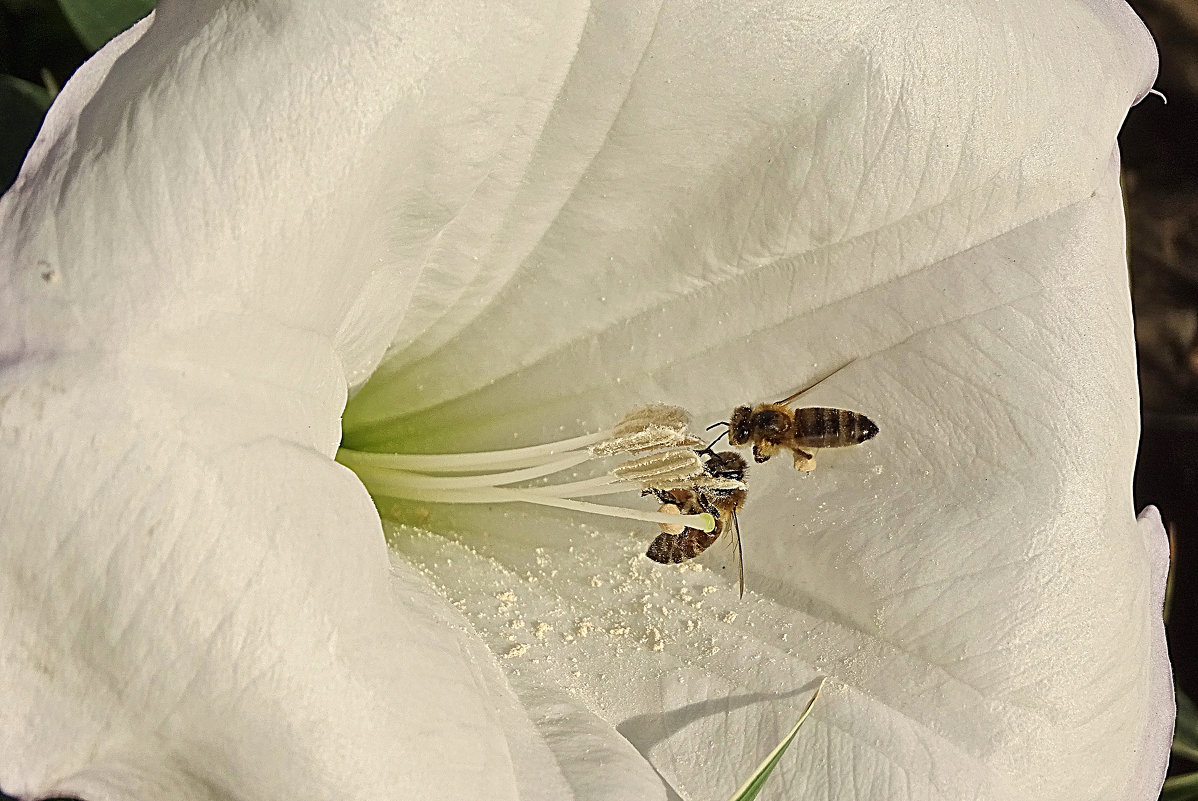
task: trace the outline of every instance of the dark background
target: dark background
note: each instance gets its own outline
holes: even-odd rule
[[[1130,266],[1142,395],[1143,428],[1134,486],[1136,508],[1154,503],[1160,510],[1173,544],[1173,580],[1166,627],[1177,687],[1191,696],[1198,690],[1198,458],[1198,0],[1133,0],[1132,4],[1154,34],[1160,50],[1161,70],[1156,87],[1169,99],[1167,104],[1152,96],[1131,110],[1120,138],[1124,159],[1124,183],[1127,199]],[[1170,774],[1198,769],[1195,764],[1175,756]]]

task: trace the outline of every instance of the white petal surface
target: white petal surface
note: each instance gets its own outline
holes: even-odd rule
[[[387,797],[398,788],[442,787],[467,796],[493,781],[499,797],[515,797],[513,768],[499,727],[513,723],[487,657],[445,635],[446,617],[411,575],[388,572],[367,498],[351,475],[309,450],[272,439],[212,452],[178,434],[171,417],[197,412],[136,380],[141,366],[111,360],[85,366],[72,359],[27,375],[22,389],[6,392],[1,421],[9,455],[4,462],[4,638],[3,778],[5,791],[23,798],[66,796],[84,799],[179,798]],[[155,426],[154,439],[130,439],[129,426]]]
[[[463,235],[443,237],[436,268],[468,279],[442,309],[404,319],[394,351],[346,412],[347,439],[363,447],[469,450],[535,442],[607,424],[637,402],[677,402],[717,421],[737,402],[777,398],[849,361],[854,363],[808,399],[869,412],[884,432],[864,449],[829,455],[811,477],[776,464],[756,470],[744,522],[751,601],[737,604],[718,580],[657,568],[639,556],[652,534],[607,527],[564,534],[541,514],[506,509],[396,508],[394,513],[452,538],[396,532],[393,542],[465,606],[496,653],[581,697],[644,753],[684,799],[726,795],[789,727],[819,674],[834,680],[780,776],[780,798],[1154,798],[1163,771],[1171,706],[1158,593],[1165,556],[1158,529],[1137,525],[1129,503],[1137,408],[1114,135],[1128,105],[1145,92],[1153,73],[1151,43],[1125,7],[1107,2],[953,8],[864,4],[797,10],[757,5],[742,19],[703,7],[664,4],[651,19],[630,15],[612,66],[603,14],[593,17],[520,191],[559,199],[551,213],[458,218]],[[507,280],[500,292],[477,286],[451,254],[477,247]],[[579,94],[595,99],[587,114],[566,115]]]
[[[787,375],[767,375],[742,351],[746,337],[798,315],[843,313],[848,299],[874,290],[885,308],[900,309],[903,298],[885,295],[892,284],[912,285],[928,265],[1090,194],[1108,168],[1114,133],[1129,105],[1146,87],[1155,65],[1146,32],[1122,3],[1000,4],[947,9],[933,3],[899,7],[880,2],[758,3],[727,9],[702,3],[662,3],[653,14],[606,10],[590,17],[564,85],[534,88],[556,94],[556,113],[518,127],[545,127],[536,149],[518,178],[512,210],[481,214],[473,197],[442,237],[415,294],[434,294],[441,317],[424,330],[425,314],[405,316],[394,351],[345,414],[346,441],[369,448],[381,437],[413,449],[444,448],[447,427],[469,447],[510,441],[511,416],[536,414],[550,433],[560,426],[604,424],[628,397],[675,396],[692,404],[724,404],[731,384],[748,398],[773,393],[883,344],[866,318],[853,320],[859,341],[805,340],[786,342]],[[485,263],[487,288],[450,295],[428,286],[443,273],[469,278]],[[655,368],[655,385],[614,386],[631,365]],[[559,380],[564,365],[587,364],[587,372]],[[393,418],[372,440],[370,423]],[[494,273],[510,277],[496,293]],[[682,363],[689,376],[665,368]]]
[[[1136,527],[1127,502],[1136,411],[1111,144],[1121,115],[1151,78],[1150,44],[1124,6],[1105,2],[940,7],[863,3],[619,6],[445,8],[359,4],[350,18],[312,6],[164,2],[154,23],[101,58],[64,93],[17,187],[0,202],[0,362],[5,368],[0,437],[21,458],[4,459],[3,583],[5,695],[29,701],[0,713],[0,787],[21,794],[72,793],[86,798],[385,797],[418,786],[446,797],[662,798],[662,788],[638,750],[686,800],[729,791],[793,722],[817,674],[836,678],[775,782],[825,798],[1149,798],[1163,763],[1167,675],[1159,621],[1160,539]],[[515,710],[508,685],[404,561],[388,582],[376,520],[361,489],[329,461],[347,388],[361,383],[390,341],[393,352],[346,422],[355,442],[432,449],[493,446],[609,422],[634,401],[680,401],[715,420],[735,402],[774,396],[851,358],[858,361],[814,397],[875,414],[884,437],[801,478],[777,464],[756,472],[745,526],[752,596],[742,605],[710,574],[654,568],[640,556],[646,535],[521,512],[427,510],[464,537],[398,536],[396,545],[462,606],[502,660],[528,711]]]
[[[1112,381],[1132,386],[1125,275],[1112,269],[1121,254],[1121,204],[1113,174],[1096,196],[931,267],[976,290],[1000,280],[1005,264],[1032,264],[1043,288],[944,323],[862,359],[812,396],[876,413],[883,434],[855,451],[821,452],[822,467],[805,476],[776,461],[753,469],[750,503],[742,516],[749,593],[737,600],[734,577],[654,565],[642,556],[652,533],[600,525],[581,530],[513,509],[497,521],[484,513],[429,506],[426,528],[465,532],[456,538],[396,531],[396,548],[459,599],[504,662],[578,694],[648,756],[684,799],[725,797],[790,726],[819,675],[833,680],[773,780],[777,797],[922,799],[1151,798],[1159,788],[1171,722],[1170,682],[1160,614],[1167,549],[1160,526],[1137,526],[1127,496],[1134,439],[1135,394],[1110,398]],[[822,321],[798,318],[780,329],[783,342],[801,338]],[[727,550],[700,561],[715,570],[731,564]],[[1114,436],[1109,420],[1134,421]]]
[[[570,51],[570,43],[546,34],[560,21],[534,4],[458,10],[369,2],[333,12],[314,4],[168,2],[84,67],[59,97],[14,189],[0,201],[0,487],[0,623],[5,649],[0,661],[0,789],[23,798],[71,795],[82,799],[373,798],[568,798],[574,795],[547,739],[572,725],[548,722],[540,735],[486,650],[418,575],[389,566],[376,511],[352,474],[332,462],[347,386],[368,373],[393,335],[424,254],[461,200],[475,193],[529,84]],[[611,784],[638,787],[654,772],[620,738],[608,735],[626,763]]]

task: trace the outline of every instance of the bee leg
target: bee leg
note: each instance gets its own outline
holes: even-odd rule
[[[804,472],[809,472],[814,470],[816,466],[815,454],[796,448],[794,450],[794,468],[799,471]]]
[[[706,512],[710,514],[718,521],[720,518],[720,511],[708,497],[705,493],[699,493],[697,498],[699,506]]]
[[[642,489],[641,496],[653,495],[663,504],[670,504],[677,505],[678,501],[672,494],[664,490],[654,488]]]
[[[762,463],[769,460],[772,456],[776,454],[779,448],[777,444],[763,440],[754,444],[753,449],[754,460],[758,463]]]
[[[661,532],[654,544],[660,539],[663,544],[670,541],[669,538],[676,537],[686,532],[686,526],[681,524],[669,524],[664,523],[660,524]],[[668,514],[681,514],[681,510],[676,504],[670,503],[663,503],[659,509],[659,513]],[[663,561],[661,560],[651,556],[656,561]]]

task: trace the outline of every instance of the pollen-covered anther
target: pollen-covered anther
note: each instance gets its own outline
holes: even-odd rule
[[[747,490],[745,482],[730,478],[713,476],[704,474],[689,480],[684,485],[676,486],[657,487],[663,489],[685,488],[690,489],[703,489],[717,491]]]
[[[622,463],[611,470],[611,475],[623,481],[638,482],[644,487],[662,488],[676,484],[680,486],[689,485],[693,479],[703,475],[703,465],[697,452],[691,448],[679,447],[657,452]]]
[[[652,426],[661,427],[683,432],[690,426],[691,415],[682,407],[659,404],[651,404],[630,411],[612,428],[613,437],[623,437]]]
[[[612,430],[610,437],[591,446],[590,453],[598,458],[624,453],[633,453],[677,447],[693,447],[703,442],[687,432],[690,415],[680,407],[661,405],[651,405],[634,410],[626,415]]]

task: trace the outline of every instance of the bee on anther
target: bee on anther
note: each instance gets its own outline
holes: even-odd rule
[[[666,564],[684,562],[701,554],[726,533],[732,538],[735,550],[740,592],[743,598],[744,581],[743,562],[737,512],[745,503],[747,492],[744,483],[747,465],[743,457],[733,451],[713,452],[709,447],[700,453],[704,455],[704,472],[686,486],[667,489],[649,488],[641,494],[653,494],[663,503],[659,511],[686,514],[710,513],[715,520],[715,528],[709,532],[689,527],[662,525],[662,531],[649,546],[646,556],[656,562]]]

